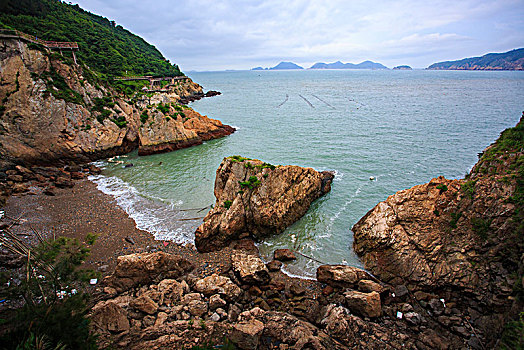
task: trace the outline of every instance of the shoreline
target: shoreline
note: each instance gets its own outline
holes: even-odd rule
[[[3,210],[7,216],[17,218],[21,216],[20,222],[12,228],[12,232],[30,240],[33,234],[27,235],[33,228],[43,234],[44,237],[60,236],[77,239],[85,244],[85,238],[88,233],[99,235],[94,244],[88,247],[92,250],[84,266],[101,272],[103,277],[110,275],[115,269],[118,257],[135,253],[149,253],[159,251],[181,256],[194,264],[195,268],[194,274],[200,277],[223,273],[231,269],[230,257],[234,249],[247,250],[255,250],[259,257],[258,248],[252,243],[239,241],[221,250],[207,253],[199,253],[192,243],[182,244],[155,239],[152,233],[137,228],[135,222],[118,204],[114,197],[99,190],[97,184],[86,178],[81,180],[76,180],[72,188],[57,188],[54,196],[45,195],[42,189],[34,186],[29,193],[10,196]],[[274,278],[286,284],[292,283],[307,286],[309,291],[317,295],[321,293],[321,289],[313,287],[317,279],[291,275],[281,270],[276,273]],[[131,237],[133,244],[125,239]],[[166,246],[163,242],[169,242]]]

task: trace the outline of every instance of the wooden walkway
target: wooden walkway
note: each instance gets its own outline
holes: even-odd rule
[[[75,64],[76,64],[76,57],[74,51],[80,50],[77,42],[65,42],[47,41],[39,39],[35,36],[24,33],[17,30],[5,29],[0,29],[0,38],[7,39],[14,39],[21,40],[32,43],[41,45],[51,50],[57,49],[61,52],[63,50],[70,50],[72,51]]]

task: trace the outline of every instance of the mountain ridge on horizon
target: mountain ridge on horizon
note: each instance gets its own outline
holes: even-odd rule
[[[488,53],[482,56],[464,58],[457,60],[436,62],[427,67],[428,70],[524,70],[524,48],[519,48],[500,53]]]
[[[368,60],[362,62],[357,64],[349,63],[344,63],[339,60],[335,62],[331,63],[318,62],[306,69],[389,69],[389,68],[379,63]],[[274,70],[297,69],[305,69],[294,62],[286,61],[282,61],[273,67],[265,68],[260,66],[252,68],[251,70]]]

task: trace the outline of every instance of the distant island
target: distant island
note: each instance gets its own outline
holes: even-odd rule
[[[292,62],[280,62],[279,64],[273,67],[269,68],[269,70],[281,70],[298,69],[302,69],[304,68]]]
[[[323,63],[319,62],[310,67],[310,69],[388,69],[387,67],[379,63],[376,63],[368,60],[362,62],[358,64],[348,63],[344,63],[339,61],[332,63]]]
[[[412,70],[412,67],[411,67],[407,65],[400,65],[395,67],[394,66],[393,70]]]
[[[480,57],[475,57],[452,61],[447,61],[435,63],[429,66],[427,69],[436,70],[524,70],[524,48],[519,48],[503,53],[490,53]]]
[[[316,63],[308,69],[388,69],[387,67],[379,63],[373,62],[368,60],[358,64],[348,63],[344,63],[339,61],[332,63]],[[269,68],[257,67],[250,69],[254,71],[265,70],[281,70],[300,69],[304,69],[304,68],[292,62],[281,62],[276,66]]]

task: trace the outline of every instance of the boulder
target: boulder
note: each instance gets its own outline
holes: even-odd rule
[[[214,274],[199,280],[195,284],[194,289],[199,292],[207,296],[213,295],[218,293],[222,295],[228,300],[233,300],[240,296],[242,291],[237,285],[232,282],[230,278]]]
[[[117,333],[128,331],[130,327],[129,321],[125,310],[114,302],[106,302],[102,301],[93,307],[90,318],[94,329],[99,331]]]
[[[334,176],[331,172],[318,172],[310,168],[304,168],[296,166],[274,166],[258,160],[253,160],[237,156],[232,156],[224,159],[217,171],[214,192],[216,199],[215,207],[205,216],[203,224],[199,226],[195,233],[195,245],[199,251],[204,252],[216,250],[226,246],[232,241],[238,239],[242,233],[249,232],[253,238],[258,239],[281,232],[304,215],[313,201],[329,191],[331,182]]]
[[[270,279],[269,271],[261,259],[256,256],[247,254],[241,252],[237,252],[232,255],[232,262],[233,270],[238,276],[243,283],[252,284],[267,284]]]
[[[289,261],[296,260],[296,256],[295,255],[291,250],[287,249],[278,249],[274,251],[274,259],[280,261]]]
[[[219,294],[213,294],[209,299],[209,309],[213,311],[219,308],[223,308],[227,305],[226,301],[221,298]]]
[[[130,306],[140,311],[151,315],[155,313],[158,309],[159,305],[148,296],[146,295],[141,295],[141,296],[135,299],[134,299],[130,302]]]
[[[233,325],[229,338],[238,348],[243,349],[250,350],[257,349],[259,344],[260,337],[264,329],[264,325],[262,322],[255,319],[251,319],[251,320],[238,323]]]
[[[357,286],[360,280],[370,279],[371,277],[368,273],[361,269],[355,267],[344,265],[323,265],[317,268],[316,276],[318,281],[329,285],[333,287],[344,288],[353,288]]]
[[[366,317],[377,317],[381,316],[382,312],[381,307],[381,302],[379,293],[375,292],[367,293],[358,292],[358,291],[349,290],[344,293],[344,296],[346,305],[350,311]]]
[[[374,292],[382,293],[384,291],[384,287],[382,287],[379,283],[369,280],[360,280],[358,283],[358,290],[361,292],[367,293]]]
[[[278,271],[280,270],[282,266],[282,262],[277,260],[273,260],[266,264],[266,265],[269,271],[273,272]]]
[[[112,286],[120,293],[138,285],[149,284],[160,277],[165,278],[176,278],[181,276],[193,268],[192,264],[185,259],[178,256],[169,254],[162,252],[156,252],[149,254],[134,254],[118,257],[117,265],[114,272],[107,280],[108,286]]]

